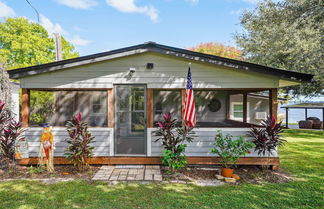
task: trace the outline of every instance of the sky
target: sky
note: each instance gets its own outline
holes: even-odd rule
[[[251,10],[256,6],[258,0],[27,0],[39,11],[39,22],[51,35],[55,32],[59,33],[72,43],[81,56],[120,48],[143,43],[149,41],[153,41],[158,43],[181,48],[188,48],[197,44],[207,42],[219,42],[228,45],[236,45],[233,37],[236,32],[241,32],[242,29],[239,24],[239,18],[245,8]],[[22,16],[36,22],[38,21],[36,13],[26,0],[0,0],[0,21],[7,17],[18,17]]]

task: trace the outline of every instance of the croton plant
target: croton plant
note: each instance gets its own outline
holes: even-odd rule
[[[5,107],[5,103],[0,100],[0,158],[7,166],[14,161],[15,157],[15,148],[18,142],[23,140],[26,138],[22,135],[25,130],[26,129],[22,128],[22,123],[16,121],[11,110]]]
[[[268,151],[268,155],[272,155],[277,148],[277,147],[282,145],[287,141],[282,138],[281,133],[283,132],[283,128],[281,124],[283,122],[277,122],[277,120],[272,116],[273,117],[269,117],[265,120],[262,120],[261,125],[264,127],[260,128],[252,128],[248,135],[253,138],[253,142],[255,145],[255,151],[257,151],[259,155],[263,155],[264,156]]]

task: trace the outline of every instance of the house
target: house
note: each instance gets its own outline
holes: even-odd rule
[[[26,158],[19,160],[21,164],[36,164],[39,147],[39,141],[42,129],[39,124],[45,122],[50,123],[53,127],[55,146],[55,163],[64,164],[69,162],[63,157],[66,146],[67,131],[63,124],[73,115],[80,112],[91,127],[90,130],[95,137],[94,148],[95,157],[88,162],[94,164],[161,164],[160,155],[162,151],[161,142],[156,142],[153,133],[156,123],[161,117],[162,113],[171,112],[180,120],[184,101],[188,62],[191,66],[197,113],[197,126],[195,130],[197,136],[193,142],[189,143],[186,152],[188,164],[215,164],[220,160],[210,152],[217,129],[236,137],[247,133],[254,126],[259,126],[260,120],[269,115],[277,116],[277,94],[278,88],[295,85],[311,81],[312,75],[282,70],[241,61],[199,53],[149,42],[143,44],[87,56],[9,71],[10,78],[19,79],[22,90],[22,106],[21,115],[24,126],[28,128],[26,135],[28,147],[23,153]],[[253,165],[269,164],[276,168],[279,164],[279,156],[275,153],[268,159],[253,152],[240,160],[238,164]]]

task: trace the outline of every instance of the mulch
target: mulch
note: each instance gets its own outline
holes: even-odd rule
[[[294,178],[290,174],[282,169],[279,169],[275,171],[257,166],[240,166],[234,170],[234,173],[241,178],[234,184],[241,184],[245,183],[252,184],[262,184],[267,182],[270,183],[286,183],[292,180]],[[170,172],[167,168],[163,167],[162,172],[163,178],[171,181],[174,180],[182,181],[195,180],[210,180],[215,179],[215,175],[220,175],[220,167],[216,167],[211,168],[205,167],[195,167],[187,166],[187,167],[172,174]]]
[[[0,180],[13,179],[29,179],[62,178],[68,178],[79,179],[90,180],[99,169],[101,167],[93,166],[89,166],[88,168],[81,171],[71,165],[56,165],[55,167],[55,171],[53,172],[47,172],[44,168],[42,169],[37,168],[37,166],[20,166],[18,165],[14,167],[16,168],[6,169],[0,169]]]

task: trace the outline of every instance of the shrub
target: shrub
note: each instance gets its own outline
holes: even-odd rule
[[[95,148],[89,144],[94,142],[94,138],[88,130],[88,126],[86,122],[82,121],[81,113],[80,112],[77,116],[73,116],[71,120],[68,120],[66,125],[68,134],[69,134],[69,138],[65,140],[68,144],[68,146],[65,152],[65,156],[72,161],[72,162],[78,169],[82,169],[86,166],[88,165],[86,161],[87,158],[89,158],[93,157],[93,148]]]
[[[276,119],[273,117],[269,117],[265,120],[262,120],[261,124],[265,127],[263,128],[252,128],[248,135],[248,136],[253,137],[253,142],[255,145],[255,151],[257,151],[259,156],[260,155],[266,155],[267,150],[268,151],[268,155],[272,155],[274,150],[275,152],[277,148],[277,147],[283,145],[287,141],[282,138],[281,133],[283,132],[281,122],[277,123]]]
[[[170,150],[164,149],[163,151],[162,158],[162,162],[163,164],[168,166],[171,170],[172,171],[177,170],[182,168],[187,164],[186,157],[184,154],[186,146],[186,144],[180,144],[178,148],[176,153],[174,153]]]
[[[179,169],[185,166],[187,162],[186,163],[186,158],[184,154],[186,146],[185,142],[190,142],[193,140],[194,136],[193,128],[190,127],[184,123],[181,127],[176,127],[177,119],[174,119],[172,113],[164,114],[162,121],[158,122],[158,129],[154,132],[155,136],[160,137],[156,141],[162,140],[164,150],[162,155],[163,159],[162,158],[162,163],[169,167],[173,171]]]
[[[22,128],[22,123],[18,122],[13,118],[12,113],[10,110],[5,108],[5,104],[0,100],[0,150],[1,158],[5,163],[8,167],[10,163],[14,162],[15,156],[15,146],[18,141],[23,140],[26,138],[22,135],[25,130],[26,129]]]
[[[211,152],[218,155],[221,159],[221,163],[224,168],[231,168],[232,166],[236,166],[237,162],[239,158],[245,156],[248,152],[249,154],[249,149],[253,148],[254,144],[245,140],[243,136],[239,136],[237,140],[233,140],[233,136],[229,135],[230,134],[225,135],[220,131],[218,131],[215,140],[214,144],[215,148],[211,149]]]

